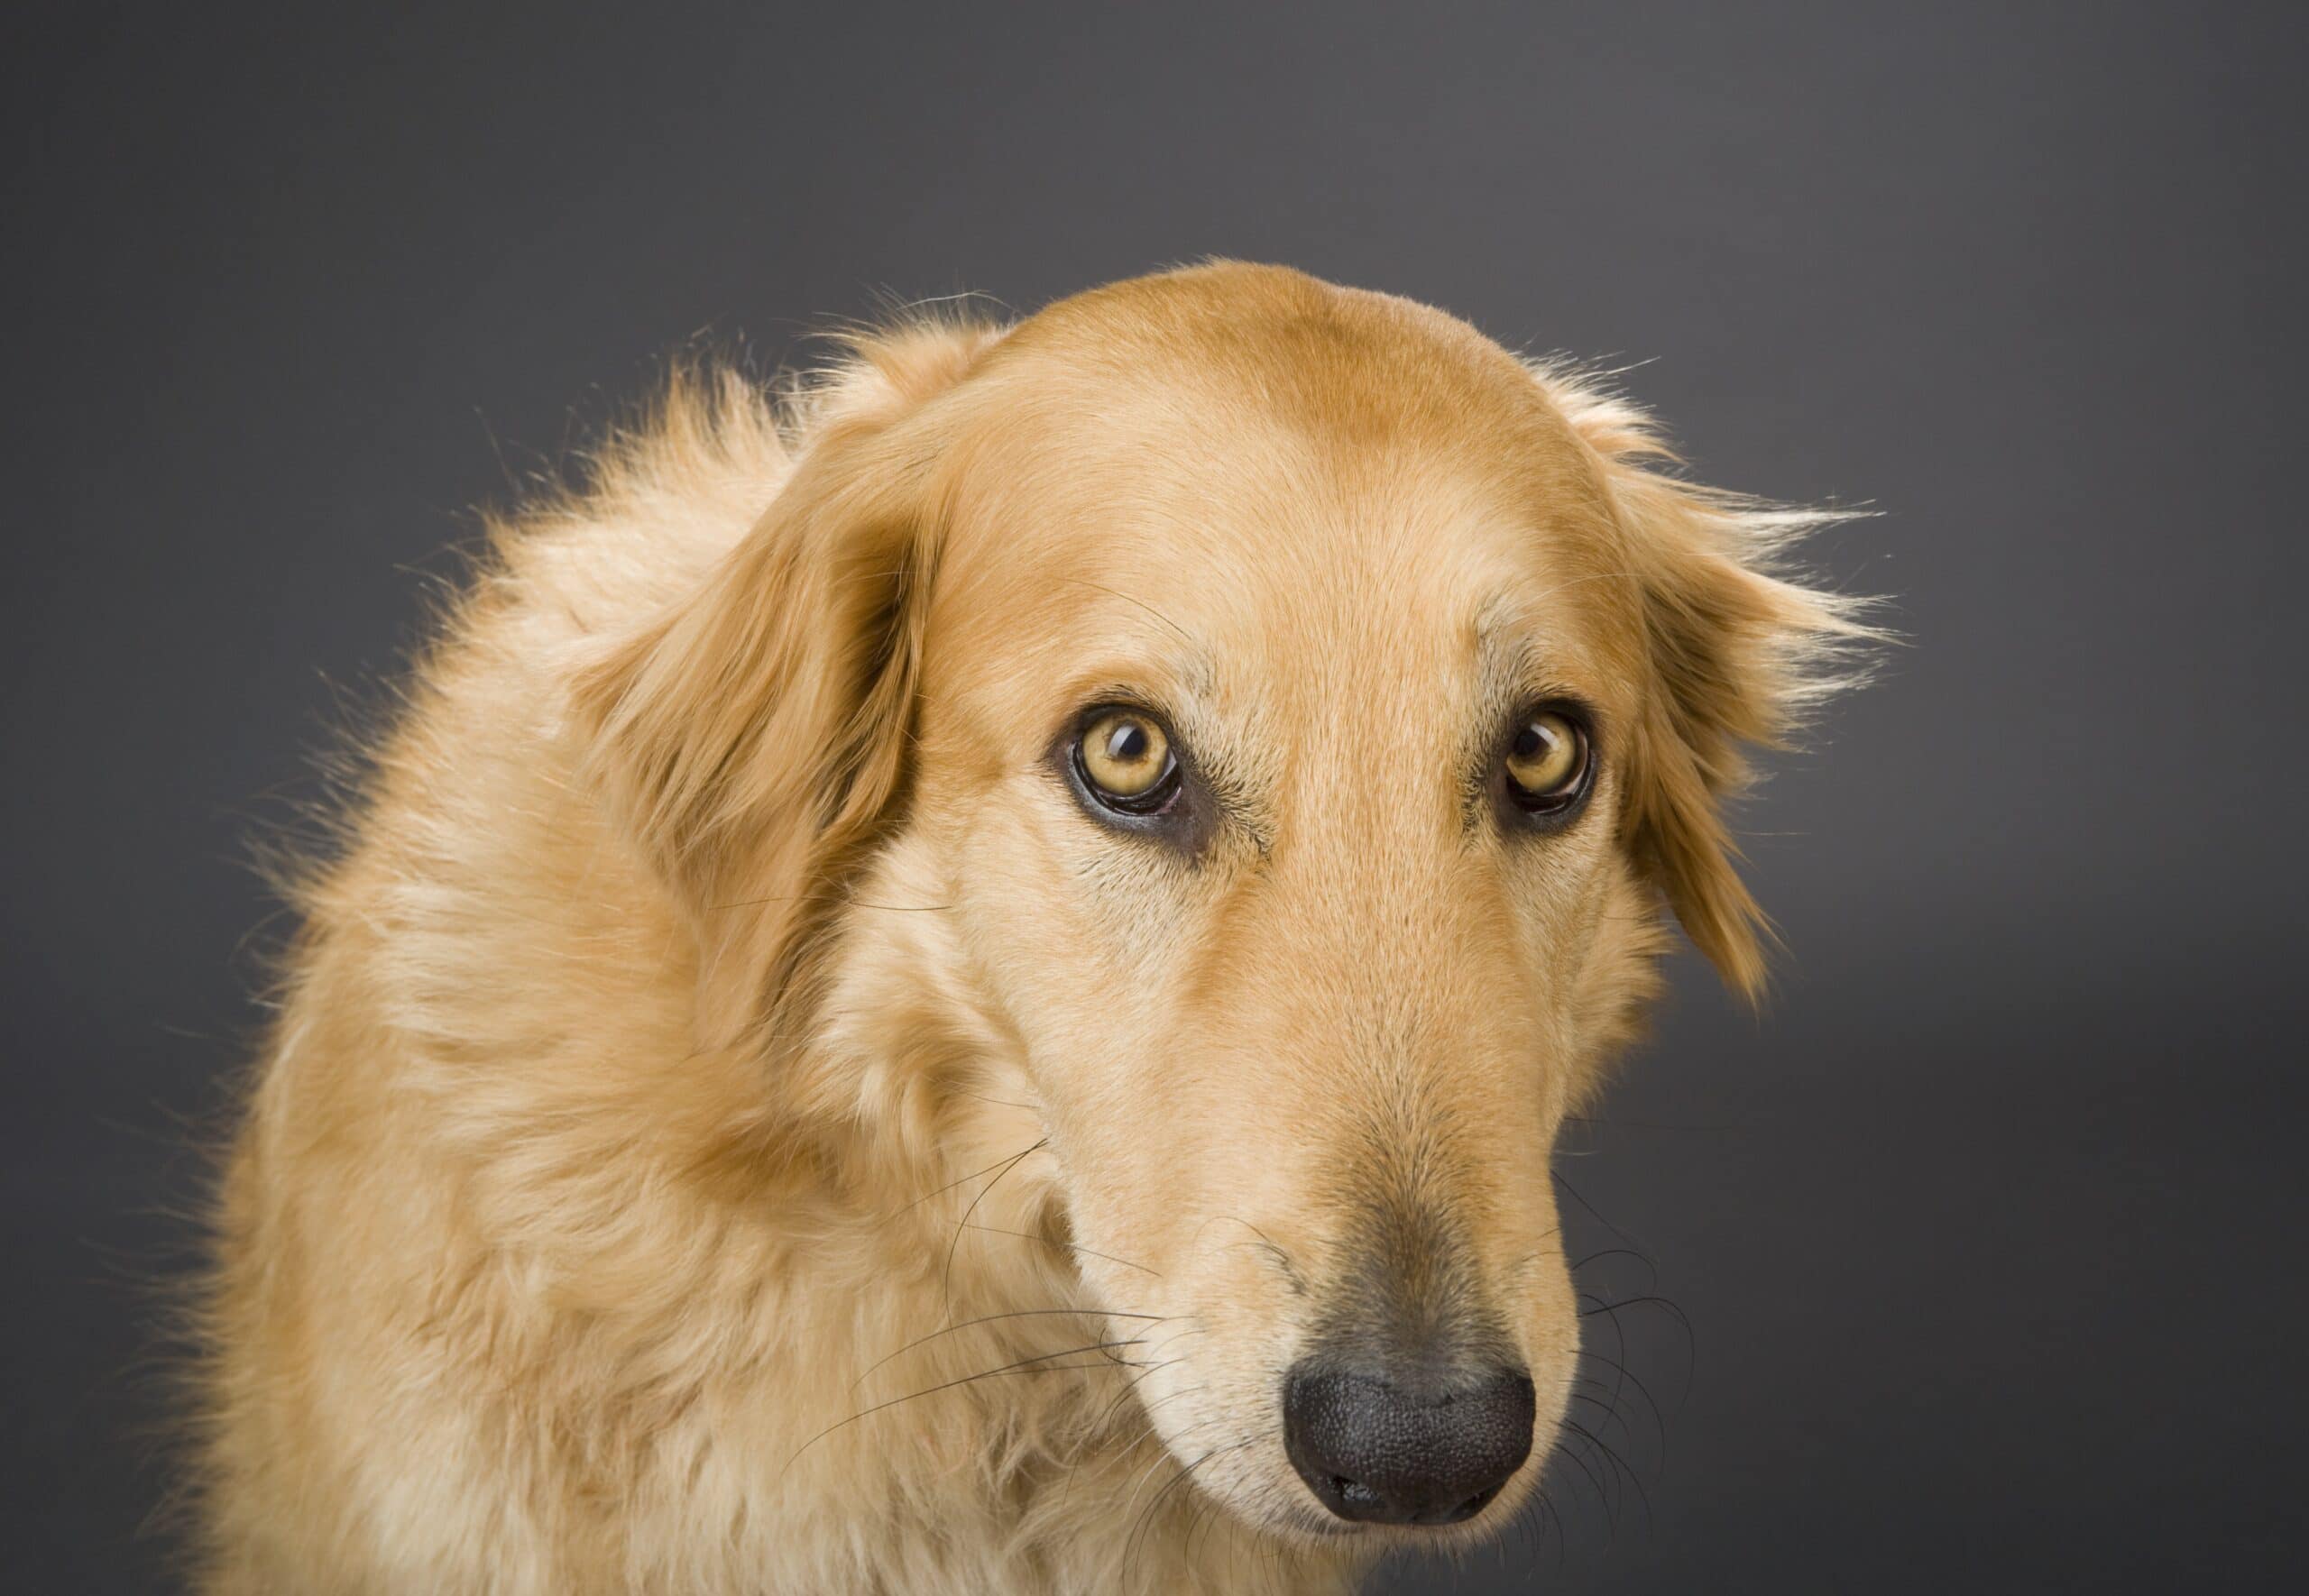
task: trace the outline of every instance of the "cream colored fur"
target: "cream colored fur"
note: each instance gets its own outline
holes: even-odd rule
[[[1529,1489],[1574,1376],[1578,1331],[1546,1169],[1555,1131],[1638,1022],[1670,905],[1736,986],[1760,979],[1754,908],[1731,870],[1718,803],[1859,628],[1838,605],[1770,573],[1790,518],[1657,475],[1642,417],[1568,373],[1532,370],[1439,313],[1266,269],[1216,266],[1066,300],[1014,329],[916,323],[859,339],[834,371],[778,401],[720,372],[678,382],[649,422],[604,449],[586,487],[498,529],[494,555],[420,664],[333,858],[307,873],[282,1003],[224,1187],[204,1378],[205,1589],[224,1593],[1335,1591],[1412,1532],[1334,1533],[1283,1458],[1274,1391],[1299,1339],[1348,1269],[1356,1214],[1398,1199],[1446,1219],[1542,1391],[1534,1462],[1467,1535],[1492,1532]],[[1050,738],[1081,704],[1121,687],[1157,697],[1230,788],[1237,817],[1191,866],[1090,821],[1048,768]],[[1511,844],[1466,825],[1456,777],[1495,666],[1578,692],[1604,717],[1595,812],[1559,837]]]

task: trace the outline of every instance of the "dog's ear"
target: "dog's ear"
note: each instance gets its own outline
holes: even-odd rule
[[[1860,602],[1807,586],[1790,577],[1783,558],[1790,543],[1840,518],[1832,512],[1792,510],[1695,485],[1666,472],[1676,463],[1643,412],[1586,379],[1559,370],[1541,370],[1540,380],[1596,456],[1641,613],[1650,680],[1633,745],[1624,825],[1630,850],[1728,986],[1752,1002],[1764,986],[1769,922],[1737,872],[1738,848],[1727,830],[1722,806],[1751,779],[1750,746],[1780,747],[1819,700],[1857,680],[1861,653],[1880,635],[1860,618]]]
[[[851,875],[902,805],[926,603],[938,549],[935,426],[925,414],[999,334],[987,327],[927,324],[849,340],[850,359],[789,401],[787,420],[802,453],[759,519],[691,592],[581,671],[571,687],[574,718],[591,746],[586,768],[615,815],[694,923],[701,962],[697,1028],[704,1045],[727,1044],[775,1020],[812,982],[815,954]]]

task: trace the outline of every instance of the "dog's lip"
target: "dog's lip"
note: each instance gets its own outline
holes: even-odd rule
[[[1500,1533],[1507,1520],[1488,1518],[1487,1511],[1466,1521],[1447,1525],[1356,1523],[1293,1514],[1291,1527],[1315,1541],[1329,1544],[1359,1539],[1373,1539],[1403,1547],[1430,1546],[1450,1543],[1476,1544]]]
[[[1467,1519],[1443,1524],[1357,1522],[1340,1519],[1325,1513],[1304,1512],[1295,1503],[1288,1512],[1288,1527],[1312,1540],[1329,1544],[1356,1539],[1375,1539],[1385,1546],[1412,1548],[1479,1545],[1504,1533],[1516,1515],[1495,1512],[1500,1498],[1508,1495],[1512,1481],[1502,1487],[1484,1509]],[[1524,1504],[1519,1502],[1515,1508],[1518,1514]]]

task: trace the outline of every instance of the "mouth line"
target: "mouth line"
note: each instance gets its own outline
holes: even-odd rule
[[[1489,1491],[1482,1507],[1465,1518],[1436,1522],[1354,1521],[1320,1510],[1312,1501],[1293,1501],[1283,1507],[1279,1517],[1269,1519],[1270,1531],[1333,1548],[1355,1542],[1369,1542],[1375,1550],[1469,1548],[1505,1536],[1529,1503],[1529,1494],[1519,1489],[1527,1471],[1519,1470],[1517,1475]]]
[[[1285,1527],[1325,1545],[1369,1539],[1384,1546],[1432,1546],[1449,1543],[1465,1544],[1486,1540],[1504,1532],[1511,1519],[1489,1516],[1487,1508],[1467,1518],[1446,1523],[1355,1523],[1292,1510]]]

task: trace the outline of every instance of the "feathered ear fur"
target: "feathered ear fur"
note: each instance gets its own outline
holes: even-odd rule
[[[961,379],[997,331],[931,323],[849,339],[849,361],[789,397],[782,419],[799,460],[761,518],[695,590],[576,677],[571,706],[592,741],[588,769],[623,824],[694,922],[701,959],[698,1023],[703,1045],[728,1044],[787,1011],[814,985],[814,957],[851,873],[901,807],[928,588],[937,557],[936,448],[922,425],[927,403]]]
[[[1676,463],[1645,413],[1579,374],[1543,367],[1540,381],[1596,456],[1638,591],[1652,677],[1635,744],[1624,823],[1631,850],[1728,986],[1752,1002],[1764,986],[1769,922],[1734,867],[1739,853],[1724,823],[1723,803],[1749,782],[1748,745],[1780,746],[1821,699],[1859,679],[1857,654],[1881,636],[1860,619],[1861,602],[1800,584],[1784,567],[1789,545],[1841,517],[1837,513],[1790,509],[1685,482],[1661,471]]]

